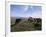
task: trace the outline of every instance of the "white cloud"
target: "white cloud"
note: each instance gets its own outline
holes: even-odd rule
[[[34,14],[33,12],[31,16],[35,18],[42,18],[42,12],[38,12],[36,13],[35,11]]]
[[[24,11],[27,11],[29,7],[30,6],[25,6],[24,9]],[[30,8],[33,8],[31,5]]]
[[[27,6],[25,6],[24,9],[24,11],[27,11],[29,7]]]

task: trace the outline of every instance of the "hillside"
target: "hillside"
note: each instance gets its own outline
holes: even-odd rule
[[[29,18],[19,18],[17,19],[17,18],[14,18],[12,17],[12,19],[11,20],[13,20],[11,21],[11,32],[17,32],[17,31],[36,31],[36,30],[41,30],[42,29],[42,19],[41,18],[32,18],[32,17],[29,17]],[[14,24],[12,24],[13,22]],[[14,22],[13,21],[14,21]]]

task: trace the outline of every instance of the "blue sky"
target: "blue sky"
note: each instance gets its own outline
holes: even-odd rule
[[[10,5],[10,9],[11,17],[40,17],[41,19],[42,15],[42,10],[41,6],[37,6],[27,5]]]

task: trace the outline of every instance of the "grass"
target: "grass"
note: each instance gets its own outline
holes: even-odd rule
[[[34,21],[33,20],[22,20],[20,21],[20,20],[18,20],[19,22],[15,22],[15,24],[11,25],[11,32],[19,32],[19,31],[35,31],[35,30],[41,30],[42,29],[41,21],[38,20],[39,22],[36,22],[35,20]],[[37,20],[37,19],[36,19]],[[40,20],[41,20],[41,19]]]

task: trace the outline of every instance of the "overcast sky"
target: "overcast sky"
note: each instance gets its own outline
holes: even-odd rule
[[[35,18],[40,17],[41,19],[42,15],[42,7],[41,6],[37,6],[27,5],[10,5],[10,7],[11,17],[37,17]]]

